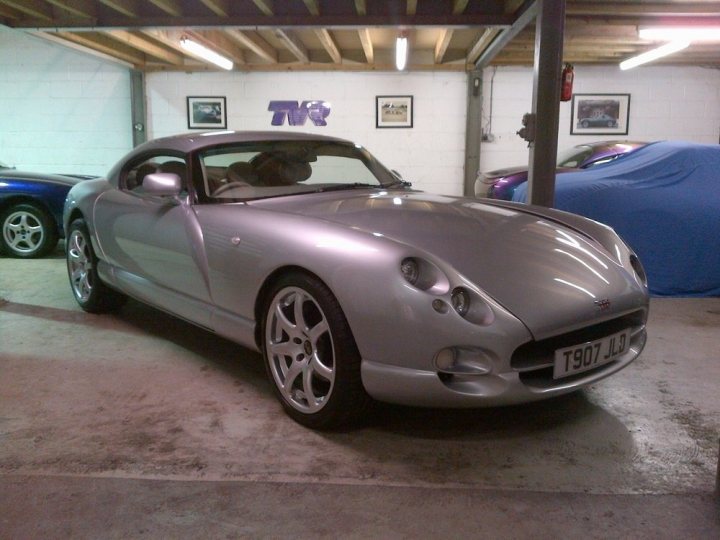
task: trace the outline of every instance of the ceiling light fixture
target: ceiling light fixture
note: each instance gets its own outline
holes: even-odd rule
[[[233,67],[233,62],[227,58],[213,51],[185,36],[180,39],[181,46],[189,52],[198,57],[206,61],[214,64],[226,70],[231,70]]]
[[[660,26],[658,27],[643,27],[638,30],[638,35],[640,39],[654,40],[659,41],[671,41],[684,40],[693,42],[696,41],[720,41],[720,27],[711,27],[701,26],[691,27]]]
[[[408,42],[406,34],[402,31],[396,40],[396,68],[400,71],[404,70],[406,66],[407,62],[408,52]]]
[[[689,46],[691,41],[683,40],[677,40],[679,41],[674,41],[621,62],[619,66],[621,70],[627,70],[677,52]]]

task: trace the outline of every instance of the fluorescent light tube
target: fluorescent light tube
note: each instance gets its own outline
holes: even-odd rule
[[[639,29],[638,34],[639,38],[644,39],[660,41],[670,41],[685,40],[693,42],[696,41],[720,41],[720,27],[707,27],[703,26],[691,27],[683,27],[663,26],[661,27],[643,27]]]
[[[687,41],[674,41],[626,60],[620,63],[620,70],[627,70],[677,52],[689,46],[691,42]]]
[[[221,55],[190,39],[184,36],[180,41],[181,46],[189,52],[206,61],[214,64],[226,70],[231,70],[233,67],[233,62]]]
[[[396,42],[396,68],[401,71],[405,69],[407,61],[408,51],[408,46],[407,37],[403,36],[398,36]]]

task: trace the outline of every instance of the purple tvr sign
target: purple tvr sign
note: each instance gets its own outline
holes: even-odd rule
[[[301,126],[305,124],[308,117],[315,126],[323,126],[327,125],[325,118],[331,113],[331,107],[330,103],[320,100],[312,100],[310,101],[303,101],[299,106],[297,101],[270,101],[268,110],[274,113],[271,121],[271,125],[278,126],[283,125],[286,117],[290,126]]]

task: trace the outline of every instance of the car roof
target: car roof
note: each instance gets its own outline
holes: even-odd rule
[[[266,131],[207,131],[201,132],[187,133],[154,139],[140,145],[134,149],[133,153],[143,153],[149,150],[164,149],[170,149],[186,153],[210,146],[226,144],[259,141],[311,140],[318,141],[350,142],[344,139],[300,132]]]

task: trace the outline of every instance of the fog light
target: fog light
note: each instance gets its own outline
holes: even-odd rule
[[[448,309],[449,309],[447,304],[441,300],[440,299],[437,299],[433,300],[432,305],[433,309],[437,312],[443,314],[447,313]]]
[[[482,350],[468,347],[449,347],[439,351],[435,356],[434,363],[439,372],[456,375],[486,375],[492,372],[492,360],[490,356]]]
[[[450,371],[455,363],[455,353],[453,348],[447,348],[442,350],[436,355],[435,360],[436,367],[440,370],[445,371]]]

